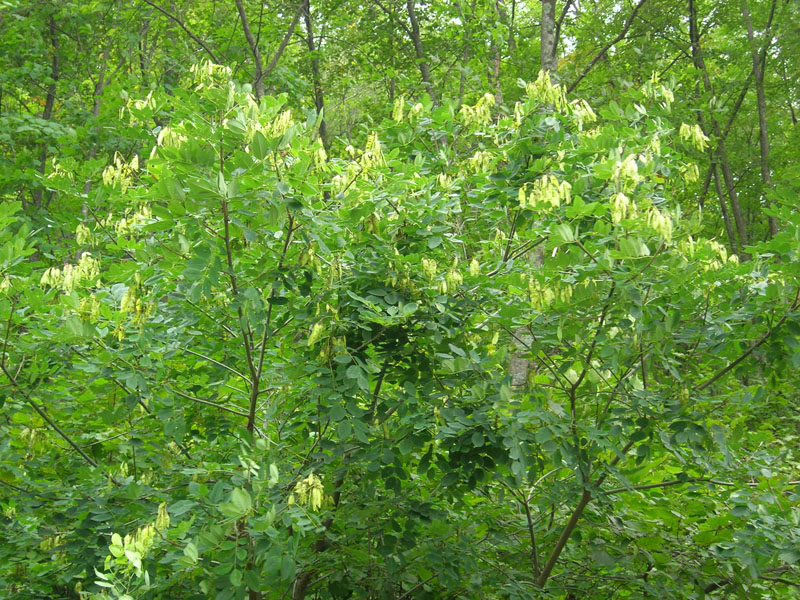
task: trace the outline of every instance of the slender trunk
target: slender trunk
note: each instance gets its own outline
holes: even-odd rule
[[[563,531],[536,581],[536,585],[541,588],[545,586],[560,555],[572,534],[586,507],[591,500],[591,495],[588,490],[584,490],[579,501]]]
[[[726,187],[738,234],[738,246],[740,250],[748,244],[748,235],[746,223],[735,187],[728,159],[722,130],[717,120],[712,118],[711,122],[713,133],[718,142],[716,154],[718,162]],[[704,87],[707,92],[713,93],[712,87],[699,42],[699,33],[697,27],[697,16],[694,0],[688,0],[690,40],[694,64],[701,73]],[[741,253],[739,258],[745,258]]]
[[[312,21],[310,9],[310,0],[304,0],[303,5],[303,11],[306,33],[306,43],[309,53],[311,63],[312,77],[312,82],[314,86],[314,90],[315,106],[318,114],[323,114],[320,124],[319,130],[320,138],[327,153],[330,147],[330,143],[326,120],[324,116],[324,97],[321,79],[319,60],[319,54],[316,48],[313,33]]]
[[[492,68],[490,80],[494,84],[495,90],[495,101],[497,105],[502,104],[503,98],[500,80],[500,74],[502,58],[501,53],[502,49],[499,36],[493,36],[492,41]],[[508,15],[503,0],[495,0],[495,7],[498,21],[507,28],[508,26]]]
[[[511,15],[510,20],[508,24],[508,43],[509,53],[513,52],[516,48],[516,42],[514,34],[514,30],[516,14],[516,0],[512,0],[511,9]]]
[[[50,76],[51,80],[48,86],[45,104],[42,115],[42,119],[47,121],[52,118],[56,96],[57,89],[57,85],[60,75],[59,42],[55,19],[51,14],[48,23],[48,33],[50,38],[52,53],[51,72]],[[47,152],[48,145],[46,141],[42,146],[40,153],[38,169],[43,179],[46,172]],[[43,207],[43,195],[44,189],[42,181],[39,187],[33,191],[33,204],[38,208]]]
[[[717,195],[719,199],[721,212],[729,242],[732,252],[738,256],[739,252],[736,242],[735,232],[728,212],[724,194],[719,175],[716,163],[712,162],[710,172],[713,178]],[[714,160],[712,156],[712,161]]]
[[[410,32],[422,80],[433,103],[437,104],[437,99],[430,75],[429,66],[423,48],[418,21],[415,8],[415,0],[407,0],[407,10],[411,27]]]
[[[540,59],[541,65],[541,69],[552,74],[556,74],[558,69],[556,42],[556,30],[555,7],[556,0],[541,0],[542,4],[541,33],[541,54]]]
[[[462,53],[462,68],[460,69],[459,82],[458,107],[462,105],[464,96],[466,89],[466,70],[470,59],[471,49],[471,21],[467,18],[460,0],[455,4],[458,10],[464,33],[464,43]],[[473,3],[473,16],[474,14],[474,1]]]
[[[741,0],[741,8],[746,25],[751,54],[757,97],[757,104],[759,124],[759,138],[761,165],[761,174],[765,192],[772,188],[771,175],[769,165],[769,144],[766,113],[766,103],[763,82],[764,73],[762,67],[758,49],[756,44],[752,21],[746,0]],[[768,219],[770,236],[775,236],[778,232],[777,219],[769,215]],[[776,0],[773,0],[773,13],[775,6]]]
[[[257,99],[260,99],[264,94],[263,64],[258,44],[251,31],[242,0],[235,0],[236,7],[241,21],[244,34],[253,56],[255,69],[254,84],[254,93]]]
[[[94,82],[93,95],[92,119],[94,128],[97,133],[99,129],[97,122],[100,113],[101,99],[105,88],[111,78],[106,78],[106,72],[108,64],[109,54],[109,47],[104,48],[102,63],[96,81]],[[88,196],[92,187],[92,181],[90,177],[84,182],[83,193],[84,199],[81,206],[81,212],[84,222],[88,220],[89,213]],[[90,147],[87,157],[91,160],[97,157],[97,144],[95,140]],[[79,250],[79,253],[83,251]]]
[[[150,26],[150,19],[145,19],[143,22],[143,26],[138,36],[137,48],[137,52],[140,74],[145,89],[149,88],[149,78],[150,54],[148,54],[146,36]]]

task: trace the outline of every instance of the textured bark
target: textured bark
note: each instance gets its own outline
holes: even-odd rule
[[[759,125],[759,135],[761,174],[764,191],[770,190],[772,186],[771,175],[769,165],[769,143],[766,112],[766,104],[763,81],[764,74],[755,37],[752,20],[746,0],[741,0],[741,8],[747,29],[753,67],[753,71],[757,96],[757,105]],[[776,218],[771,216],[768,219],[770,235],[774,236],[779,232]],[[773,0],[770,21],[774,11],[777,0]]]
[[[310,0],[304,0],[302,10],[305,24],[306,34],[306,44],[309,52],[314,90],[315,106],[318,114],[323,114],[319,129],[320,137],[326,152],[330,149],[330,143],[326,120],[324,117],[324,96],[321,79],[319,60],[319,55],[315,43],[313,33],[313,26],[310,7]]]
[[[557,73],[558,65],[556,47],[556,35],[555,0],[542,0],[541,35],[541,52],[540,57],[541,69],[553,73]]]
[[[422,43],[418,21],[415,8],[415,0],[407,0],[407,10],[410,23],[411,24],[410,33],[414,47],[421,76],[431,100],[436,104],[437,100],[430,74],[429,66],[427,60]]]

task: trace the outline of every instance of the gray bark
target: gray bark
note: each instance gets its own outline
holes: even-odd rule
[[[542,4],[541,35],[541,52],[540,61],[542,70],[556,74],[558,69],[558,64],[556,46],[556,31],[555,4],[556,0],[541,0]]]

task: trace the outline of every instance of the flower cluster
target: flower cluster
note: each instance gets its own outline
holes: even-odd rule
[[[623,220],[627,218],[634,218],[637,213],[637,208],[636,203],[623,193],[621,192],[615,194],[612,200],[612,220],[614,224],[618,224]]]
[[[41,287],[59,288],[65,293],[69,294],[79,285],[87,282],[91,284],[95,282],[99,276],[99,262],[92,257],[91,253],[85,251],[76,265],[67,264],[61,269],[54,267],[48,268],[42,276],[40,280]]]
[[[402,95],[395,99],[393,106],[392,118],[396,122],[400,122],[403,120],[405,105],[405,97],[406,96]]]
[[[526,183],[518,190],[518,199],[520,208],[542,208],[547,207],[558,208],[562,203],[567,204],[571,202],[571,185],[565,181],[559,181],[553,174],[545,175],[531,184]]]
[[[139,170],[138,155],[134,155],[128,164],[118,152],[117,152],[114,158],[114,165],[108,165],[104,170],[102,174],[102,180],[105,185],[110,186],[114,186],[118,185],[124,194],[132,182],[133,174]],[[161,135],[164,131],[163,128],[158,138],[161,139]]]
[[[576,99],[570,103],[569,108],[573,119],[579,131],[582,131],[585,123],[589,124],[594,123],[597,119],[597,117],[593,110],[586,100],[582,99]]]
[[[637,161],[637,157],[632,154],[618,161],[614,170],[614,179],[625,189],[633,189],[642,180],[642,176],[639,174]]]
[[[572,297],[572,289],[571,285],[558,282],[552,281],[545,285],[534,279],[530,279],[528,283],[528,291],[531,307],[538,310],[544,309],[551,305],[554,301],[559,301],[563,303],[569,302]]]
[[[97,323],[100,316],[100,303],[96,296],[93,293],[92,295],[82,298],[79,303],[77,310],[77,314],[82,321],[88,323]]]
[[[287,503],[291,505],[296,503],[309,506],[314,511],[318,510],[321,506],[324,498],[323,491],[323,484],[321,478],[312,472],[308,476],[297,483],[292,494],[291,494]]]
[[[385,166],[386,162],[382,151],[381,144],[376,131],[372,131],[368,137],[365,149],[361,156],[361,163],[362,167],[365,171],[374,166],[381,167]]]
[[[467,160],[467,169],[471,172],[476,174],[488,172],[492,162],[492,155],[490,152],[483,150],[477,150],[472,157]]]
[[[422,258],[421,262],[423,274],[430,279],[432,279],[436,276],[437,270],[437,264],[435,260],[426,258]]]
[[[459,258],[455,257],[451,267],[445,275],[444,280],[440,282],[439,289],[440,293],[444,294],[448,292],[448,290],[454,290],[463,283],[463,277],[458,268]]]
[[[682,123],[679,129],[679,135],[682,140],[691,142],[699,151],[704,151],[708,145],[709,139],[703,132],[700,126],[697,124],[691,126],[685,123]]]
[[[543,70],[540,70],[536,81],[529,83],[524,87],[529,98],[536,100],[544,104],[549,104],[559,111],[565,110],[567,106],[566,91],[564,87],[560,85],[552,83],[549,73]]]
[[[113,563],[124,565],[126,569],[134,568],[138,576],[142,571],[142,565],[141,560],[154,545],[156,533],[165,531],[170,526],[170,519],[166,509],[166,502],[159,505],[155,522],[139,528],[132,534],[127,535],[123,538],[117,533],[112,534],[111,543],[109,547],[110,554],[106,559],[106,571]]]
[[[495,104],[495,97],[489,93],[485,93],[474,106],[462,105],[459,113],[465,126],[477,125],[482,126],[488,125],[491,121],[491,109]]]
[[[665,214],[655,207],[652,206],[647,216],[647,222],[648,226],[655,230],[663,239],[665,241],[670,241],[672,236],[673,226],[672,218],[667,214]]]
[[[674,95],[672,90],[668,87],[660,83],[660,79],[658,73],[654,72],[649,81],[642,86],[642,92],[645,98],[653,100],[662,99],[666,108],[669,108],[674,101]]]
[[[141,274],[136,272],[132,283],[128,288],[122,298],[120,308],[121,315],[130,314],[133,322],[141,327],[145,322],[152,312],[153,308],[152,303],[148,302],[143,298]],[[116,332],[118,339],[121,340],[124,334],[121,323]]]

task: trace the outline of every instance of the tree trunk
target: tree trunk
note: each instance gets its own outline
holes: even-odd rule
[[[42,115],[42,120],[51,120],[54,107],[57,89],[57,85],[60,75],[59,39],[54,16],[50,15],[48,23],[48,33],[50,38],[53,57],[52,55],[50,82],[47,89],[47,93]],[[46,141],[42,146],[39,159],[38,170],[43,179],[46,172],[47,152],[48,145]],[[40,209],[43,205],[44,184],[42,180],[39,187],[33,191],[33,205]]]
[[[558,69],[556,42],[555,0],[542,0],[541,37],[541,69],[552,74],[556,74]]]
[[[253,55],[255,72],[253,88],[256,98],[259,99],[264,96],[264,86],[263,65],[258,44],[252,33],[243,5],[242,0],[235,0],[236,5],[242,25],[243,30],[248,44]]]
[[[714,181],[716,192],[720,202],[720,208],[729,242],[732,252],[738,256],[739,252],[736,242],[736,237],[727,208],[723,189],[721,183],[716,163],[712,162],[710,171]],[[712,155],[712,161],[714,160]]]
[[[765,192],[772,188],[771,175],[769,165],[769,144],[766,113],[766,103],[763,82],[764,75],[755,38],[751,17],[746,0],[741,0],[741,9],[746,24],[753,66],[753,71],[757,96],[757,105],[759,124],[759,136],[761,167],[761,174]],[[774,236],[779,232],[776,218],[769,215],[768,219],[770,236]],[[776,0],[773,0],[772,12],[774,12]],[[765,41],[765,46],[770,45]]]
[[[415,9],[415,0],[407,0],[407,8],[409,19],[411,26],[410,32],[423,82],[433,103],[436,104],[437,100],[431,78],[428,64],[421,40],[420,31]]]
[[[492,57],[492,65],[489,80],[493,85],[495,89],[495,103],[498,105],[502,104],[503,98],[500,80],[500,74],[502,58],[502,47],[498,36],[493,35],[491,51]],[[498,22],[507,27],[508,27],[508,15],[503,0],[496,0],[495,3],[496,14]]]
[[[738,246],[741,252],[748,242],[748,234],[746,224],[734,183],[728,160],[723,133],[717,120],[712,118],[711,122],[713,134],[718,141],[716,156],[727,190],[738,234]],[[693,60],[695,65],[701,73],[705,90],[709,93],[713,93],[712,87],[699,42],[699,33],[697,27],[697,15],[694,0],[688,0],[690,38]],[[739,258],[746,258],[741,253]]]
[[[320,138],[327,154],[330,147],[329,137],[326,120],[324,116],[324,97],[321,79],[319,61],[319,55],[315,45],[310,8],[310,0],[304,0],[303,5],[303,11],[306,33],[306,43],[309,53],[311,63],[312,79],[314,90],[315,106],[318,114],[323,114],[319,129]]]

